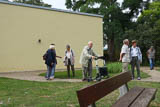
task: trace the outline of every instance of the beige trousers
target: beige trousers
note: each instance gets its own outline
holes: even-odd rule
[[[119,89],[120,94],[119,97],[119,98],[126,94],[128,91],[128,89],[126,85],[122,85]],[[122,72],[128,72],[128,67],[129,63],[125,62],[126,63],[122,63]]]

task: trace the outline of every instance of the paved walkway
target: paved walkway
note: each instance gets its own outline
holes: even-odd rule
[[[23,80],[35,81],[42,82],[82,82],[82,80],[80,79],[60,79],[56,78],[53,80],[46,80],[43,76],[39,76],[39,74],[46,72],[44,71],[28,71],[24,72],[18,72],[4,73],[0,73],[0,77],[4,77],[16,79]]]
[[[141,80],[144,81],[149,81],[156,82],[160,82],[160,68],[158,67],[157,66],[154,70],[150,70],[149,67],[142,67],[142,69],[141,70],[151,76],[151,77],[143,79]],[[159,70],[159,71],[158,72],[158,70]]]
[[[39,74],[45,72],[43,71],[27,71],[25,72],[16,72],[4,73],[0,73],[0,77],[4,77],[16,79],[23,80],[35,81],[44,82],[82,82],[81,79],[60,79],[56,78],[53,80],[46,80],[43,76],[39,76]],[[144,72],[148,73],[151,77],[140,80],[143,81],[147,81],[156,82],[160,82],[160,72],[156,70],[149,70],[149,67],[141,67],[141,70]],[[156,68],[156,69],[160,69],[160,68]]]

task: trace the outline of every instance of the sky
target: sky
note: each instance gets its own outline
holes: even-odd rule
[[[52,5],[52,8],[65,9],[66,9],[65,5],[65,1],[67,0],[43,0],[43,2],[47,3]]]
[[[66,0],[41,0],[45,3],[47,3],[52,5],[52,8],[62,9],[66,10],[65,3]],[[116,0],[120,3],[124,0]],[[8,1],[12,1],[14,0],[10,0]]]
[[[52,8],[65,9],[66,9],[65,5],[65,1],[67,0],[43,0],[43,2],[47,3],[52,5]],[[123,1],[124,0],[119,0],[117,1],[121,3]]]

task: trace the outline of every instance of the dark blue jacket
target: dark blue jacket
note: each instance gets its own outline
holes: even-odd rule
[[[46,65],[51,66],[51,63],[57,64],[56,55],[56,51],[51,49],[48,49],[46,53],[46,57],[45,64],[48,64]]]

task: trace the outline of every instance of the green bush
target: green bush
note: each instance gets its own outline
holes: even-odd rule
[[[122,63],[118,62],[115,62],[107,64],[108,72],[111,73],[118,73],[122,72]]]
[[[113,63],[108,63],[107,65],[109,74],[116,74],[122,72],[122,63],[120,62],[111,62]],[[150,77],[148,74],[141,71],[141,76],[142,78],[146,78]],[[130,72],[131,70],[131,66],[130,63],[128,67],[130,68],[128,68]],[[135,67],[135,71],[134,74],[135,72],[135,77],[137,77],[137,72]]]

